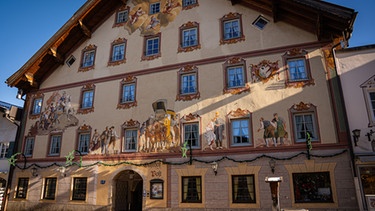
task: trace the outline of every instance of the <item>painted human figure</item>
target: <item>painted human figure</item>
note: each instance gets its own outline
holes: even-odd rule
[[[212,150],[214,149],[212,148],[214,143],[215,143],[216,137],[214,131],[214,122],[212,121],[210,121],[207,125],[205,129],[206,131],[204,135],[206,139],[208,145],[204,148],[204,150],[208,147]]]
[[[286,128],[286,124],[284,119],[280,117],[279,117],[277,113],[275,113],[273,114],[274,118],[274,122],[275,121],[277,125],[276,124],[276,129],[275,136],[276,140],[279,139],[280,146],[284,144],[284,137],[288,136],[287,135]]]
[[[147,29],[154,29],[154,27],[155,27],[160,23],[160,19],[159,21],[155,16],[152,16],[150,22],[146,28]]]
[[[278,146],[277,145],[275,137],[275,132],[276,124],[268,120],[265,120],[262,116],[259,121],[260,121],[260,126],[258,130],[258,132],[262,129],[264,129],[263,137],[267,148],[268,146],[269,148],[269,139],[273,140],[274,144],[274,146]]]
[[[97,133],[97,129],[95,129],[94,132],[94,134],[93,134],[91,143],[90,152],[96,150],[100,147],[100,143],[99,140],[100,136],[98,132]]]
[[[114,126],[112,126],[111,128],[110,126],[108,140],[107,144],[108,142],[107,151],[110,145],[112,145],[113,153],[115,148],[116,142],[117,137],[118,139],[118,134],[117,136],[115,129],[114,131]]]
[[[101,152],[102,154],[106,154],[107,152],[107,147],[106,142],[109,136],[109,130],[107,126],[106,128],[102,133],[100,137],[101,143]]]
[[[214,128],[215,140],[216,146],[218,149],[222,149],[223,148],[223,144],[222,144],[224,136],[223,134],[224,130],[224,120],[220,118],[219,119],[219,114],[217,111],[213,120],[212,120],[214,123]]]
[[[143,11],[141,7],[139,7],[136,12],[132,15],[130,15],[131,25],[133,25],[138,19],[138,18],[144,14],[146,13]]]
[[[146,146],[146,122],[143,122],[139,130],[139,145],[137,150],[139,151],[137,152],[143,151],[147,149]]]

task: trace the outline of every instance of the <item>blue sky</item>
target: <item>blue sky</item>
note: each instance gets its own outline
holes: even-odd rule
[[[0,27],[2,31],[0,35],[0,101],[9,103],[23,107],[23,101],[15,98],[18,89],[8,87],[5,83],[6,79],[22,67],[73,15],[87,0],[0,0],[0,6],[1,10],[0,17]],[[365,45],[375,44],[375,27],[369,25],[370,21],[375,21],[375,12],[371,11],[375,8],[375,0],[326,0],[328,2],[351,8],[358,12],[354,27],[354,31],[349,42],[349,47],[353,47]]]

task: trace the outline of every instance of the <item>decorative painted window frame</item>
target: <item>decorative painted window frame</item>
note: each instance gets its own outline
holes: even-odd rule
[[[159,33],[155,35],[149,35],[144,37],[144,44],[143,51],[141,59],[141,61],[146,61],[153,60],[157,58],[161,57],[161,33]],[[155,39],[153,38],[158,38],[159,42],[159,47],[158,52],[157,54],[149,55],[151,56],[146,55],[147,45],[147,40],[151,39]]]
[[[123,26],[129,21],[130,7],[126,5],[121,6],[118,10],[117,8],[116,12],[113,28],[115,27],[119,27]],[[119,13],[124,12],[126,12],[127,10],[127,20],[124,22],[118,22],[118,17]]]
[[[110,55],[109,60],[107,65],[110,66],[115,66],[121,64],[126,63],[126,54],[127,44],[127,40],[124,38],[118,38],[118,39],[112,42],[111,45]],[[119,45],[121,44],[124,44],[124,52],[123,59],[121,60],[113,60],[113,52],[114,46]]]
[[[360,86],[362,89],[364,97],[368,118],[369,124],[368,122],[368,127],[374,127],[375,125],[375,115],[373,111],[375,110],[375,107],[372,106],[372,103],[370,97],[370,93],[375,93],[375,75],[374,75],[362,84]]]
[[[182,135],[181,133],[182,142],[185,142],[185,124],[198,124],[198,146],[192,146],[192,149],[201,149],[202,145],[202,139],[201,122],[201,118],[198,114],[194,114],[190,113],[188,115],[184,115],[180,120],[181,126],[182,124],[181,131]]]
[[[63,132],[61,131],[56,132],[50,133],[49,137],[48,138],[47,150],[47,154],[46,157],[60,157],[61,153],[62,145],[63,147],[62,143],[63,139]],[[60,136],[60,144],[59,153],[55,154],[51,154],[51,147],[52,141],[52,137],[54,137],[55,136]]]
[[[250,92],[250,86],[248,83],[247,71],[246,66],[246,62],[243,58],[237,57],[231,57],[233,58],[229,58],[223,65],[224,76],[223,87],[223,94],[231,94],[235,95],[240,94],[246,92]],[[227,72],[229,67],[233,67],[234,66],[242,66],[244,75],[243,74],[244,82],[244,86],[242,87],[238,87],[232,88],[228,87],[228,79]]]
[[[227,121],[228,133],[227,131],[228,137],[228,145],[230,148],[247,147],[253,147],[254,145],[254,135],[252,131],[253,127],[252,118],[252,114],[251,112],[247,110],[243,110],[240,108],[237,109],[237,110],[229,112],[226,117]],[[248,127],[249,135],[249,143],[243,144],[238,144],[234,145],[233,143],[232,136],[232,121],[234,120],[248,120],[249,128]]]
[[[290,108],[288,109],[290,125],[291,136],[291,140],[292,140],[294,144],[306,144],[306,142],[301,142],[303,141],[298,142],[296,139],[295,134],[296,133],[295,126],[294,115],[297,114],[302,114],[304,113],[313,115],[314,119],[314,124],[317,138],[315,139],[310,140],[315,143],[319,143],[321,142],[319,125],[317,110],[316,106],[310,103],[308,103],[300,102],[299,104],[295,104]]]
[[[127,76],[127,77],[123,79],[120,83],[119,100],[117,105],[117,109],[127,109],[138,106],[137,105],[137,78],[133,76]],[[133,102],[122,102],[123,86],[129,84],[134,84],[135,87],[134,100]]]
[[[288,51],[282,56],[283,62],[286,69],[285,74],[285,83],[286,87],[291,87],[298,88],[313,85],[315,85],[314,79],[312,77],[311,73],[311,69],[309,60],[308,53],[307,51],[303,49],[299,49],[295,48]],[[307,76],[307,80],[291,81],[289,75],[288,59],[289,60],[290,59],[304,59],[305,63],[305,68]]]
[[[30,104],[29,119],[39,119],[43,111],[43,104],[44,98],[44,94],[40,93],[34,93],[36,94],[31,94],[29,98],[30,98]],[[41,99],[40,113],[34,113],[34,105],[38,99]]]
[[[184,24],[179,27],[179,43],[178,50],[176,50],[180,53],[181,52],[188,52],[202,48],[201,47],[200,40],[200,36],[199,23],[195,22],[192,22],[190,21]],[[182,45],[183,39],[183,31],[189,29],[194,29],[192,28],[196,28],[197,32],[197,45],[185,47]]]
[[[182,8],[183,10],[187,10],[191,9],[195,7],[198,7],[199,6],[199,2],[198,1],[200,0],[196,0],[196,3],[195,4],[185,5],[187,6],[182,5]],[[183,4],[183,1],[185,0],[182,0],[182,4]]]
[[[92,83],[90,83],[85,85],[81,88],[80,101],[80,106],[77,111],[77,114],[87,114],[93,112],[94,112],[95,93],[95,85]],[[90,108],[82,108],[83,98],[83,94],[85,91],[89,91],[92,90],[93,92],[93,103],[92,101],[93,106]]]
[[[242,15],[236,12],[237,13],[234,13],[230,12],[222,17],[220,20],[220,45],[227,44],[233,44],[245,40],[245,37],[243,32],[242,19]],[[238,18],[241,31],[241,35],[239,37],[230,39],[224,39],[224,23],[227,21],[234,20]]]
[[[79,66],[78,72],[84,72],[94,69],[95,67],[96,54],[97,46],[91,44],[87,46],[82,50],[81,56],[80,67]],[[85,53],[90,51],[94,51],[94,56],[93,65],[85,67],[83,67],[83,62]]]
[[[138,151],[138,147],[139,137],[137,137],[136,149],[134,150],[127,150],[125,147],[126,143],[125,131],[128,130],[139,130],[141,124],[136,120],[131,119],[125,122],[121,125],[121,135],[122,139],[120,147],[121,147],[121,153],[133,153]]]
[[[77,136],[76,140],[75,149],[81,153],[81,155],[84,155],[89,154],[90,150],[90,146],[91,138],[92,129],[91,126],[84,124],[82,126],[78,127],[77,132]],[[89,134],[90,139],[89,144],[88,150],[87,152],[83,152],[79,150],[79,144],[80,134]]]
[[[198,68],[194,65],[187,65],[183,67],[178,71],[178,83],[177,90],[176,101],[190,101],[194,99],[199,99],[200,97],[199,85]],[[181,93],[181,88],[182,82],[181,84],[182,76],[187,74],[195,74],[196,78],[196,88],[197,92],[195,93],[191,93],[185,94]]]

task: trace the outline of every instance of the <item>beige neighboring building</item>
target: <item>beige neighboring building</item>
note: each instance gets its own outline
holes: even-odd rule
[[[20,69],[6,80],[10,86],[17,87],[26,99],[24,128],[20,140],[23,144],[16,150],[27,158],[26,168],[15,168],[8,206],[9,210],[197,210],[270,210],[274,202],[284,209],[333,210],[359,210],[354,184],[349,143],[350,137],[344,119],[337,83],[333,83],[334,72],[332,48],[350,38],[356,15],[355,10],[321,1],[217,0],[88,0],[58,32]],[[265,182],[265,177],[282,178],[279,195],[271,193],[270,184]],[[20,156],[13,156],[14,163],[21,164],[25,160]]]
[[[375,210],[375,122],[375,45],[367,45],[365,46],[355,47],[346,49],[342,49],[335,52],[336,58],[337,71],[340,78],[348,121],[350,131],[352,131],[352,143],[355,160],[355,181],[358,199],[364,210]]]
[[[0,101],[0,210],[4,210],[5,201],[6,199],[6,188],[9,184],[10,180],[9,181],[10,173],[10,165],[8,161],[9,156],[13,154],[13,151],[17,137],[18,128],[20,127],[20,120],[22,108],[2,101]]]

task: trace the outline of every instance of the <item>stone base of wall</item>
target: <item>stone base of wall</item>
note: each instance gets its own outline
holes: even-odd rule
[[[8,203],[7,210],[14,211],[12,210],[23,211],[108,211],[110,210],[110,206],[97,206],[85,204],[69,204],[47,203],[43,202],[39,203],[26,202],[16,201],[9,201]]]

